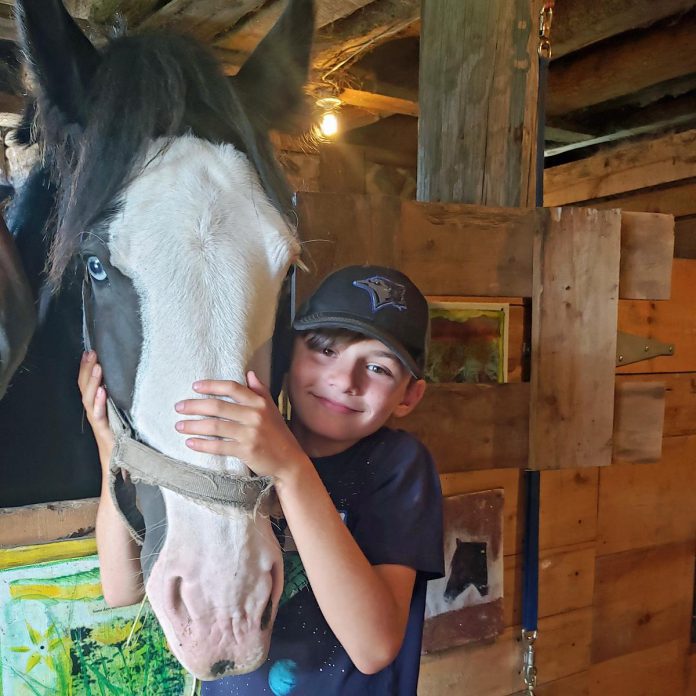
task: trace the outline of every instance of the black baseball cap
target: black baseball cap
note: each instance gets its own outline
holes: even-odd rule
[[[317,289],[298,311],[293,324],[294,329],[300,331],[329,328],[341,328],[355,331],[382,342],[395,354],[416,378],[422,378],[425,366],[429,333],[429,314],[427,301],[413,282],[403,273],[387,267],[368,265],[347,266],[334,272],[325,278]]]

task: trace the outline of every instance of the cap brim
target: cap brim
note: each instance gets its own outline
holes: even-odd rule
[[[293,322],[293,328],[297,330],[306,330],[327,328],[342,328],[352,330],[384,343],[401,361],[415,378],[423,379],[423,370],[418,365],[409,352],[400,342],[396,341],[389,335],[363,320],[348,316],[326,315],[309,315]]]

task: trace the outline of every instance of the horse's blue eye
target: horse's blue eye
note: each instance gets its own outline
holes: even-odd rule
[[[91,276],[96,281],[103,281],[107,279],[107,274],[99,258],[95,256],[89,256],[86,261],[87,269]]]

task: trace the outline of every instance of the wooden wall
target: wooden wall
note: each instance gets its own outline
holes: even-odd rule
[[[619,330],[676,344],[676,354],[618,368],[618,384],[660,380],[666,382],[667,394],[662,460],[657,464],[615,464],[603,469],[543,471],[541,479],[540,582],[538,658],[540,696],[659,696],[687,694],[696,696],[696,652],[692,653],[690,639],[696,543],[696,244],[696,165],[689,162],[672,172],[665,163],[671,156],[688,161],[688,150],[682,150],[689,136],[666,136],[675,152],[641,146],[630,151],[633,161],[622,151],[548,172],[549,203],[670,213],[677,218],[677,243],[674,261],[671,300],[658,302],[620,300]],[[519,641],[522,533],[521,474],[517,468],[442,474],[445,496],[500,487],[505,490],[505,633],[494,642],[454,649],[423,658],[420,696],[506,696],[521,691],[521,645]],[[407,188],[383,182],[405,181],[414,174],[408,159],[390,158],[375,149],[324,145],[318,154],[287,153],[297,170],[289,175],[308,190],[411,195]],[[630,173],[616,178],[615,187],[604,198],[579,192],[572,184],[607,166],[623,167],[628,158]],[[509,380],[520,381],[523,309],[521,298],[504,298],[511,303]],[[442,470],[457,469],[457,461],[440,463]],[[598,180],[594,188],[589,183],[584,191],[603,191]],[[380,177],[368,176],[370,168],[384,172]],[[561,180],[566,187],[560,192],[555,182]]]

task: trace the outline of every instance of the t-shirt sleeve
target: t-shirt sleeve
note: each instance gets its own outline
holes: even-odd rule
[[[408,566],[424,574],[427,579],[442,577],[444,573],[442,497],[439,478],[431,456],[426,447],[410,434],[400,431],[389,431],[388,435],[378,443],[371,455],[375,463],[374,478],[355,518],[351,532],[371,564],[395,564]]]

